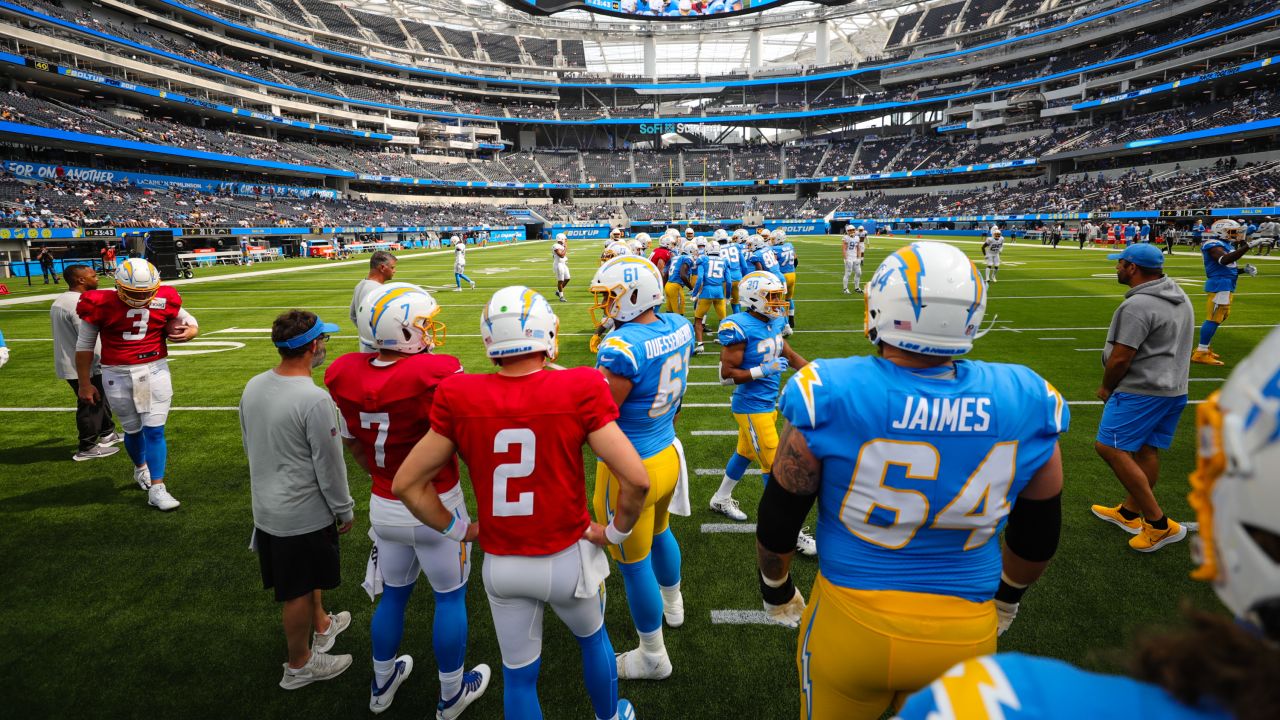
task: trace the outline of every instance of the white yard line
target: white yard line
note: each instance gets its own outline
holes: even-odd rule
[[[754,533],[756,529],[756,523],[703,523],[700,528],[702,533],[709,534],[745,534]]]
[[[765,610],[736,610],[724,609],[724,610],[711,610],[711,623],[719,625],[776,625],[769,620]]]

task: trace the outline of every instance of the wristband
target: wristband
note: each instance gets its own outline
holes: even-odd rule
[[[469,525],[467,521],[456,516],[455,515],[450,524],[442,533],[446,537],[457,542],[464,542]]]
[[[772,605],[784,605],[794,598],[796,590],[790,574],[780,581],[772,581],[760,573],[760,589],[762,598],[765,603]]]
[[[996,592],[993,598],[999,601],[1011,604],[1016,604],[1020,602],[1028,587],[1027,585],[1020,585],[1011,581],[1003,572]]]
[[[757,366],[750,369],[749,373],[754,380],[758,380],[762,378],[764,374],[763,371],[763,366]]]
[[[621,545],[631,535],[631,531],[623,532],[617,529],[612,521],[605,528],[605,536],[609,543],[613,545]]]

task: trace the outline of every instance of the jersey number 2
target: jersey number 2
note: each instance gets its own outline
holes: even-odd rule
[[[859,451],[852,481],[841,508],[841,521],[853,534],[866,541],[890,549],[900,549],[906,546],[929,517],[929,500],[922,492],[889,487],[884,484],[889,466],[894,465],[904,468],[906,477],[913,480],[936,480],[942,464],[939,451],[930,443],[877,439],[865,443]],[[967,551],[981,547],[993,537],[1000,522],[1009,512],[1007,497],[1014,479],[1017,441],[995,444],[956,496],[937,515],[930,527],[940,529],[970,530],[963,549]],[[876,507],[893,514],[893,522],[887,525],[870,521]]]
[[[494,453],[506,453],[512,445],[518,445],[520,450],[519,462],[501,464],[494,469],[493,480],[493,516],[498,517],[507,517],[528,516],[534,514],[534,493],[530,491],[520,493],[514,501],[508,498],[508,479],[528,477],[533,471],[535,463],[536,437],[533,430],[526,428],[500,430],[496,435],[494,442]]]

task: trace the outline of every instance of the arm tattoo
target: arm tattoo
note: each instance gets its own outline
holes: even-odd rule
[[[822,467],[820,461],[812,455],[802,435],[789,423],[784,423],[772,472],[773,479],[778,481],[789,491],[798,495],[812,495],[816,493],[820,484]]]

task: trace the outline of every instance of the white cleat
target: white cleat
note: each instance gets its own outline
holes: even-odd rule
[[[843,290],[843,294],[847,295],[851,294],[851,292],[848,288],[844,288]]]
[[[399,687],[411,674],[413,667],[413,658],[406,654],[396,658],[392,675],[380,689],[376,684],[376,678],[372,683],[369,707],[370,711],[376,714],[380,714],[389,708],[394,700],[395,694]]]
[[[337,636],[350,626],[351,616],[348,611],[343,611],[336,614],[329,614],[330,626],[325,633],[313,633],[312,644],[312,652],[327,652],[332,649],[336,641]]]
[[[638,648],[616,656],[618,678],[636,680],[661,680],[670,676],[672,672],[672,666],[668,656],[665,652],[659,655],[651,655]]]
[[[135,481],[141,489],[148,490],[151,486],[151,478],[148,467],[145,465],[139,468],[135,467],[133,477]]]
[[[292,671],[285,662],[284,667],[284,674],[279,684],[283,689],[290,690],[298,689],[314,682],[331,679],[341,674],[352,664],[352,655],[329,655],[313,651],[308,661],[303,667]]]
[[[180,502],[178,501],[168,492],[164,483],[150,485],[148,489],[148,504],[162,511],[170,511],[180,506]]]
[[[462,688],[456,696],[448,701],[440,700],[437,705],[436,712],[436,720],[453,720],[461,715],[466,708],[474,701],[484,694],[490,680],[491,674],[490,667],[485,664],[480,664],[464,674]]]
[[[700,342],[695,345],[691,355],[695,356],[699,355],[704,352],[704,344]]]
[[[861,286],[857,286],[859,287],[855,288],[855,292],[859,294],[863,294],[864,292]]]
[[[461,286],[458,286],[454,288],[454,292],[461,292],[462,290]]]
[[[815,557],[818,553],[816,539],[808,532],[808,528],[804,527],[800,532],[797,538],[796,551],[805,556],[810,557]]]
[[[470,287],[471,289],[475,289],[476,288],[476,284],[474,281],[470,281]]]
[[[747,520],[747,514],[740,509],[738,501],[731,497],[724,497],[722,498],[713,496],[710,502],[710,509],[726,516],[733,520],[741,522]]]
[[[672,592],[663,587],[662,592],[664,603],[664,619],[668,627],[677,628],[683,625],[685,618],[683,598],[682,593],[677,589]]]

